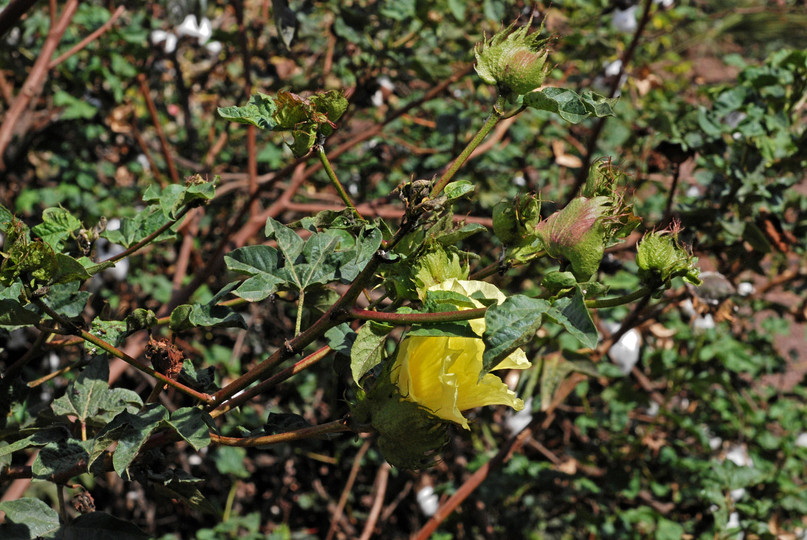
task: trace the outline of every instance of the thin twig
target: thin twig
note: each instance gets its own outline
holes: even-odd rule
[[[179,184],[179,176],[170,149],[168,142],[163,130],[155,104],[151,97],[146,75],[142,73],[137,76],[140,88],[148,109],[159,140],[164,158],[166,162],[173,184]]]
[[[355,457],[346,483],[335,511],[332,518],[330,527],[325,540],[331,540],[336,532],[336,525],[341,519],[345,507],[361,466],[361,462],[365,454],[368,450],[373,440],[368,438],[359,449]]]
[[[375,485],[375,493],[372,507],[369,513],[362,533],[359,540],[370,540],[382,509],[385,497],[389,475],[391,467],[388,463],[384,462],[379,468],[376,478]]]
[[[116,21],[125,11],[124,6],[119,6],[116,10],[105,23],[67,51],[50,62],[47,68],[52,69],[57,66],[71,56],[75,54],[84,48],[90,43],[99,37],[104,33],[109,30]]]
[[[14,134],[15,128],[32,100],[41,94],[48,72],[49,62],[78,7],[78,0],[68,0],[65,5],[56,24],[52,25],[38,57],[15,100],[6,113],[3,122],[0,126],[0,172],[5,171],[6,167],[4,156],[7,148],[11,141]]]
[[[292,376],[314,365],[326,357],[333,350],[328,346],[324,346],[291,366],[279,372],[262,382],[245,390],[231,399],[215,410],[210,413],[213,418],[222,415],[248,401],[254,397],[263,393],[267,389],[280,383],[286,380]]]
[[[339,432],[351,431],[344,419],[334,421],[320,425],[277,434],[252,437],[225,437],[214,433],[210,433],[212,443],[225,446],[250,447],[263,446],[282,443],[303,440]]]

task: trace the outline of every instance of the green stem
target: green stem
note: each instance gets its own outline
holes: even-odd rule
[[[250,447],[261,446],[295,441],[307,439],[333,433],[350,431],[344,419],[341,419],[324,424],[273,435],[240,438],[230,437],[226,437],[210,432],[211,443],[227,446]]]
[[[387,322],[398,325],[420,324],[461,321],[484,318],[487,308],[483,307],[479,308],[444,312],[424,313],[392,313],[372,311],[355,308],[349,309],[349,315],[353,318],[363,320],[383,322]]]
[[[299,295],[294,334],[295,336],[299,334],[301,330],[302,319],[305,294],[304,289],[301,289]]]
[[[610,298],[585,300],[586,307],[593,308],[610,308],[626,304],[640,299],[652,293],[654,289],[646,285],[629,294],[623,296]]]
[[[232,508],[239,483],[239,479],[235,479],[230,489],[226,500],[225,507],[222,517],[222,522],[226,522],[229,520],[232,510]]]
[[[110,266],[114,263],[132,254],[150,243],[171,227],[180,221],[187,213],[192,208],[189,206],[185,206],[180,211],[176,218],[166,223],[142,240],[131,246],[119,254],[102,261],[95,265],[87,268],[87,273],[94,274]]]
[[[464,164],[473,152],[479,145],[502,117],[503,113],[499,110],[499,106],[504,104],[503,99],[500,97],[484,124],[465,148],[457,157],[447,170],[443,174],[433,188],[430,194],[432,198],[439,196],[442,191],[451,180],[456,173]]]
[[[366,221],[358,211],[346,191],[337,177],[329,161],[322,145],[317,145],[316,148],[321,163],[326,173],[332,184],[337,191],[340,197],[348,208],[352,209],[357,216],[362,221]]]

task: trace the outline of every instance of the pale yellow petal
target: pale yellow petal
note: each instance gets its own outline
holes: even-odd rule
[[[512,391],[495,375],[487,374],[483,378],[478,384],[472,386],[468,385],[460,387],[457,403],[457,407],[461,410],[466,410],[480,406],[491,405],[507,405],[512,407],[516,410],[521,410],[524,406],[523,401]]]
[[[527,369],[532,365],[521,348],[516,350],[504,359],[497,365],[492,370],[511,369]]]

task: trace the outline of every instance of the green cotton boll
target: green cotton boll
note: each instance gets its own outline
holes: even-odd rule
[[[675,225],[672,230],[656,231],[645,236],[639,243],[637,247],[636,262],[639,269],[639,275],[645,281],[658,281],[665,282],[673,277],[680,276],[687,282],[697,285],[701,283],[699,276],[699,270],[696,265],[697,259],[688,254],[686,250],[680,245],[677,238],[678,229]]]
[[[535,237],[534,231],[540,220],[540,202],[535,195],[519,196],[512,201],[502,201],[493,208],[493,224],[494,232],[504,245],[521,246],[532,242]]]
[[[571,271],[579,282],[587,281],[597,270],[603,256],[608,234],[604,222],[610,200],[606,197],[587,198],[579,197],[574,199],[563,209],[553,214],[537,226],[536,233],[548,255],[554,258],[568,261]]]
[[[438,460],[440,450],[444,447],[447,441],[447,423],[436,417],[419,404],[407,400],[390,380],[389,367],[386,368],[367,392],[359,390],[356,401],[351,403],[351,419],[357,431],[371,431],[377,433],[377,443],[384,458],[393,466],[405,469],[424,469],[433,466]]]
[[[515,22],[474,48],[476,63],[475,69],[482,80],[489,84],[496,85],[502,90],[517,95],[527,94],[540,87],[550,70],[546,63],[549,51],[547,45],[551,39],[539,39],[541,30],[527,36],[529,24],[514,31]]]

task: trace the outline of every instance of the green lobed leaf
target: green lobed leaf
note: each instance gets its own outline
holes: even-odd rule
[[[562,298],[556,301],[546,313],[546,317],[556,323],[561,325],[584,346],[590,348],[595,348],[599,338],[597,329],[585,304],[585,300],[579,287],[574,296]]]
[[[89,454],[93,441],[80,441],[76,439],[68,439],[57,442],[52,442],[44,446],[38,453],[32,465],[32,474],[34,478],[47,479],[58,475],[75,474],[76,466],[81,464],[81,469],[86,470],[88,462]]]
[[[66,283],[74,281],[78,281],[82,282],[92,277],[85,267],[77,260],[67,255],[60,253],[55,253],[55,262],[56,266],[50,279],[50,283],[55,284]]]
[[[131,218],[126,217],[121,219],[121,224],[119,229],[113,230],[106,230],[100,235],[111,242],[122,246],[128,248],[144,239],[155,232],[169,221],[169,218],[166,216],[158,205],[151,205],[144,210]],[[169,229],[157,237],[154,241],[157,242],[174,238],[175,234]]]
[[[113,466],[116,472],[123,477],[129,466],[136,457],[141,447],[152,433],[163,425],[163,421],[169,419],[168,411],[161,405],[150,405],[136,414],[125,411],[119,414],[100,432],[96,438],[90,460],[91,464],[112,442],[118,440],[118,445],[113,455]]]
[[[372,227],[362,231],[356,239],[352,249],[344,251],[341,256],[341,262],[338,267],[338,273],[341,280],[345,282],[352,282],[367,265],[381,245],[383,238],[383,234],[380,229],[376,227]]]
[[[273,97],[262,93],[258,93],[251,96],[246,106],[242,107],[235,106],[218,108],[218,114],[225,119],[236,122],[254,125],[259,128],[272,130],[278,125],[274,117],[277,110],[277,105]]]
[[[290,260],[293,264],[302,251],[304,246],[304,240],[292,230],[281,223],[270,217],[267,220],[265,227],[265,235],[269,238],[275,238],[278,248],[285,259],[287,265]]]
[[[109,370],[107,361],[99,356],[82,370],[77,379],[69,384],[64,395],[52,402],[51,408],[57,416],[66,416],[71,415],[77,417],[79,421],[84,422],[99,411],[104,398],[104,394],[108,389]]]
[[[58,512],[39,499],[25,498],[0,502],[0,510],[6,514],[6,523],[0,526],[0,536],[7,540],[16,540],[17,538],[27,540],[40,537],[51,537],[59,529],[60,525]]]
[[[351,350],[357,336],[357,333],[351,329],[347,323],[343,323],[328,330],[324,335],[327,340],[328,346],[335,352],[346,356],[350,356]]]
[[[589,91],[585,91],[581,96],[569,89],[550,87],[541,90],[525,94],[523,102],[525,106],[556,113],[568,122],[575,124],[579,123],[590,116],[600,117],[607,116],[614,116],[613,108],[618,98],[609,99]]]
[[[260,301],[275,293],[280,285],[286,281],[277,275],[278,269],[278,259],[277,250],[271,247],[258,245],[260,246],[249,246],[236,249],[224,257],[227,268],[233,271],[252,276],[246,280],[234,291],[235,295],[251,302]]]
[[[483,337],[485,345],[485,351],[483,355],[483,374],[488,372],[516,349],[530,341],[542,324],[543,316],[551,306],[546,300],[535,299],[522,295],[515,295],[507,298],[503,303],[491,306],[487,311],[485,317],[486,327]]]
[[[303,253],[305,260],[304,264],[295,265],[294,274],[299,278],[298,288],[302,290],[313,284],[322,284],[335,280],[339,259],[334,253],[340,239],[333,235],[325,233],[319,233],[311,236],[304,244]],[[288,267],[288,260],[286,266]]]
[[[363,376],[383,361],[385,350],[385,342],[388,334],[394,327],[391,325],[380,323],[373,321],[369,321],[360,328],[355,341],[351,349],[351,371],[355,382],[360,385],[360,382]]]
[[[10,299],[0,299],[0,326],[18,326],[31,325],[39,322],[40,316],[35,312],[21,305],[18,300]]]
[[[81,221],[76,218],[68,211],[59,207],[43,209],[42,218],[43,222],[32,228],[31,231],[58,252],[63,248],[65,240],[75,231],[82,227]]]
[[[209,432],[213,423],[213,421],[209,414],[196,407],[185,407],[172,412],[167,423],[173,429],[187,442],[196,450],[198,450],[210,444],[210,437]]]

